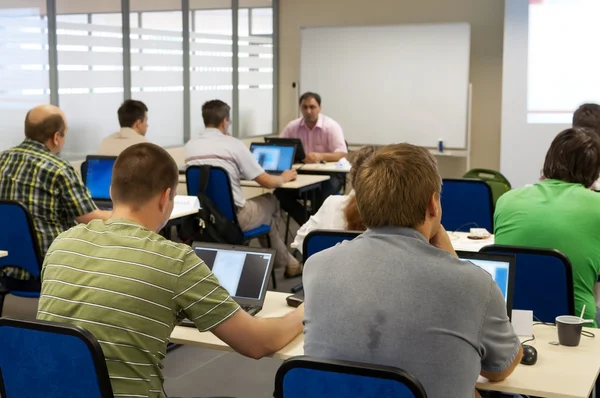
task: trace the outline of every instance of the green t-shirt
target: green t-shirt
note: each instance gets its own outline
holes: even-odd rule
[[[79,225],[61,234],[50,247],[42,268],[42,286],[38,310],[38,319],[76,324],[90,331],[100,343],[105,356],[114,394],[121,397],[164,397],[161,360],[166,356],[166,346],[173,328],[185,317],[192,319],[200,331],[211,330],[236,312],[239,307],[204,263],[197,257],[189,246],[172,242],[130,221],[124,220],[110,220],[106,222],[97,220],[85,225]]]
[[[494,219],[496,244],[526,246],[559,250],[568,257],[572,265],[576,315],[580,314],[584,304],[586,305],[585,319],[596,319],[596,305],[594,295],[594,289],[600,269],[600,194],[585,188],[581,185],[548,179],[531,186],[513,190],[503,195],[497,202]]]

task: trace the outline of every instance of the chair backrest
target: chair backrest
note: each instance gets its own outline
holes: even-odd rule
[[[485,169],[472,169],[465,174],[462,178],[473,178],[480,179],[486,182],[490,187],[492,191],[494,206],[501,195],[507,192],[511,189],[511,185],[509,181],[499,172],[493,170]]]
[[[236,213],[235,204],[231,187],[229,176],[226,170],[220,167],[211,166],[208,185],[205,193],[217,207],[221,214],[237,225],[238,223]],[[191,166],[186,169],[186,182],[188,195],[198,196],[199,192],[201,167],[199,166]]]
[[[352,240],[358,236],[363,232],[357,231],[329,230],[315,230],[308,233],[303,242],[303,263],[312,255],[324,250],[332,247],[339,243],[348,240]]]
[[[492,233],[493,229],[493,217],[494,209],[492,193],[489,185],[482,180],[470,179],[444,179],[443,182],[441,195],[442,215],[442,223],[447,231],[451,231],[462,230],[477,226],[481,228],[485,228]]]
[[[2,318],[0,324],[0,396],[8,398],[15,397],[25,398],[42,397],[49,398],[78,397],[101,398],[112,398],[113,394],[103,352],[99,344],[92,334],[80,327],[73,325],[41,321],[25,321]]]
[[[86,184],[87,172],[87,160],[85,160],[81,163],[80,168],[80,172],[82,181],[84,185]]]
[[[570,262],[564,254],[556,250],[514,246],[491,245],[481,248],[480,252],[503,254],[515,254],[516,260],[514,286],[513,308],[519,310],[532,310],[535,316],[541,321],[554,323],[557,316],[564,315],[575,315],[573,286],[572,267]]]
[[[26,270],[32,275],[36,277],[40,277],[41,267],[43,259],[40,252],[40,248],[31,215],[25,206],[17,201],[0,200],[0,219],[3,225],[0,231],[0,250],[4,250],[8,251],[9,255],[0,259],[0,269],[9,266],[13,266],[22,268]]]
[[[427,396],[423,387],[419,381],[409,373],[399,369],[387,367],[343,361],[327,360],[301,356],[286,360],[277,371],[275,382],[275,398],[368,398],[383,397],[406,398],[426,398]]]

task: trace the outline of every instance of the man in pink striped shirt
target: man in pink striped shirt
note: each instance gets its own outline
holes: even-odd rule
[[[303,117],[290,122],[281,133],[281,138],[300,138],[306,154],[305,163],[330,162],[336,162],[347,156],[347,148],[341,126],[333,119],[321,113],[321,98],[317,93],[307,92],[300,97],[299,103]],[[287,211],[298,224],[302,225],[307,221],[303,207],[298,203],[296,194],[287,190],[277,190],[276,194],[283,209]],[[321,190],[317,194],[316,211],[329,195],[338,193],[342,185],[344,176],[337,174],[332,174],[330,180],[323,183]]]

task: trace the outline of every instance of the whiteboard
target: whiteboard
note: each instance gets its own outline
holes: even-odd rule
[[[301,28],[301,49],[300,86],[302,92],[313,91],[322,96],[322,112],[341,124],[347,141],[351,144],[386,144],[404,142],[430,147],[437,147],[439,139],[443,140],[446,148],[466,148],[470,57],[470,25],[466,23],[360,27],[331,27]]]

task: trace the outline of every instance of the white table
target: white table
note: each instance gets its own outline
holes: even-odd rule
[[[448,232],[451,242],[453,246],[456,251],[461,251],[478,252],[482,248],[486,246],[494,244],[494,235],[491,235],[488,239],[474,240],[468,238],[469,233],[465,232]]]
[[[332,173],[339,173],[344,174],[349,173],[351,169],[351,165],[349,163],[344,167],[338,167],[338,162],[328,162],[326,163],[297,163],[293,165],[293,169],[302,172]]]
[[[8,256],[8,251],[4,251],[0,250],[0,258]]]
[[[180,209],[174,208],[172,213],[169,219],[171,221],[188,216],[194,215],[198,213],[200,211],[197,209]]]
[[[537,364],[532,366],[518,365],[513,374],[503,382],[492,383],[483,378],[478,379],[477,387],[482,389],[553,398],[587,398],[591,392],[600,371],[600,335],[593,339],[582,336],[580,345],[576,347],[553,346],[547,343],[558,340],[555,326],[537,325],[533,329],[536,340],[530,343],[537,349],[538,355]],[[227,345],[210,332],[202,333],[193,328],[177,326],[171,335],[172,343],[191,345],[220,350],[234,351]],[[257,317],[280,317],[290,312],[294,309],[287,306],[285,299],[289,294],[268,291],[264,307]],[[284,360],[294,356],[303,355],[303,341],[304,335],[300,334],[284,348],[275,353],[272,357]],[[596,328],[588,330],[600,334]]]
[[[288,182],[276,189],[281,189],[302,190],[302,191],[314,189],[317,187],[320,187],[321,183],[330,179],[330,176],[324,175],[306,175],[302,174],[297,176],[297,178],[293,181]],[[246,187],[261,187],[256,181],[241,180],[240,185]]]

